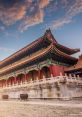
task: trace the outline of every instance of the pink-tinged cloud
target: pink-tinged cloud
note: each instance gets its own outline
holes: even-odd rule
[[[22,23],[19,28],[20,31],[22,32],[26,30],[28,29],[26,28],[28,28],[35,25],[39,24],[43,22],[45,14],[44,16],[44,8],[48,6],[47,5],[51,2],[48,0],[41,0],[37,3],[38,7],[38,8],[36,12],[34,12],[36,13],[31,16],[27,16],[23,19]]]
[[[5,26],[9,26],[14,24],[18,21],[21,21],[19,28],[19,29],[24,30],[26,30],[28,27],[33,26],[37,24],[42,23],[44,18],[44,8],[47,7],[48,3],[49,5],[50,0],[39,0],[34,3],[33,0],[23,0],[25,1],[21,4],[19,4],[19,0],[15,0],[15,2],[12,7],[5,8],[3,5],[0,5],[0,20]],[[31,13],[30,15],[28,14]]]
[[[30,17],[25,17],[25,18],[22,24],[20,25],[19,30],[22,32],[27,29],[27,28],[35,25],[43,22],[44,13],[43,10],[39,10],[36,14]]]
[[[39,7],[42,8],[46,7],[50,2],[50,0],[40,0],[39,3]]]
[[[4,25],[8,26],[14,24],[15,22],[20,20],[23,19],[26,14],[26,13],[29,8],[31,4],[31,2],[30,2],[27,0],[22,4],[19,4],[17,1],[16,4],[15,3],[12,7],[6,8],[4,6],[0,5],[0,20]]]
[[[58,19],[53,21],[50,25],[50,26],[52,29],[56,29],[60,28],[66,24],[68,24],[72,22],[73,20],[72,21],[73,17],[82,12],[82,0],[76,0],[74,4],[72,5],[70,5],[69,9],[67,11],[64,16]],[[66,2],[66,4],[67,4],[67,3]],[[67,6],[67,8],[68,8],[68,7]]]
[[[3,26],[9,26],[15,24],[16,22],[20,22],[19,23],[18,29],[21,31],[27,30],[28,28],[44,22],[44,17],[45,19],[46,15],[48,16],[52,15],[52,11],[54,12],[55,12],[54,15],[56,14],[55,10],[61,10],[61,8],[65,9],[65,14],[58,19],[57,19],[53,21],[51,20],[50,26],[52,29],[56,29],[62,27],[62,26],[71,22],[73,17],[82,12],[82,0],[75,0],[75,2],[70,3],[70,1],[66,0],[57,1],[55,0],[23,0],[22,4],[21,2],[20,4],[20,0],[15,0],[14,4],[11,6],[7,7],[7,8],[2,5],[0,1],[0,22],[2,22]],[[51,13],[50,14],[46,14],[45,9],[45,8],[49,8],[46,10],[49,11],[51,11]],[[50,12],[46,12],[48,13]]]

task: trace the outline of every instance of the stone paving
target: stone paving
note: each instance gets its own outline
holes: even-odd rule
[[[63,101],[59,102],[55,101],[54,103],[54,101],[52,102],[44,101],[46,102],[42,101],[43,102],[39,101],[35,102],[34,101],[30,101],[24,102],[26,101],[22,102],[24,101],[0,101],[0,117],[82,117],[82,105],[80,101],[79,104],[77,100],[77,102],[63,102],[65,101],[61,102]]]

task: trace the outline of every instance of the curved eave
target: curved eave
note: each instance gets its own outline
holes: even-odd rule
[[[54,50],[55,50],[57,54],[65,58],[72,60],[77,61],[78,59],[67,54],[59,50],[54,46]]]
[[[3,71],[1,68],[0,73],[1,74],[12,69],[14,69],[19,66],[29,63],[29,62],[39,58],[43,56],[49,52],[53,51],[54,49],[55,53],[53,53],[61,56],[59,57],[62,57],[68,60],[77,61],[77,59],[66,54],[62,52],[55,47],[53,43],[45,49],[39,53],[35,55],[31,55],[29,58],[24,60],[20,62],[19,60],[18,63],[15,64],[15,63],[11,66],[6,67],[8,68],[3,68]]]
[[[51,51],[52,47],[52,43],[48,48],[44,49],[44,51],[40,51],[42,52],[38,54],[30,57],[30,58],[16,64],[17,65],[13,64],[13,65],[8,67],[8,68],[5,69],[5,68],[2,70],[0,70],[0,74],[4,73],[5,72],[15,68],[24,64],[30,63],[29,62],[34,60],[45,55],[46,54],[50,51]]]
[[[76,53],[79,52],[80,52],[80,51],[79,47],[78,49],[72,49],[67,47],[60,44],[56,43],[56,47],[67,54],[71,55]]]

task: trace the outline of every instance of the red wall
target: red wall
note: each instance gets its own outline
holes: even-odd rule
[[[54,65],[50,66],[52,68],[50,68],[53,75],[54,76],[59,76],[61,72],[64,76],[64,66]]]

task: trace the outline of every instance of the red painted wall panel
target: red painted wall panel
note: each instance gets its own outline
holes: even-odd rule
[[[55,76],[59,76],[61,72],[64,76],[64,66],[55,65],[51,65],[53,66],[50,66],[51,71],[54,77]]]

